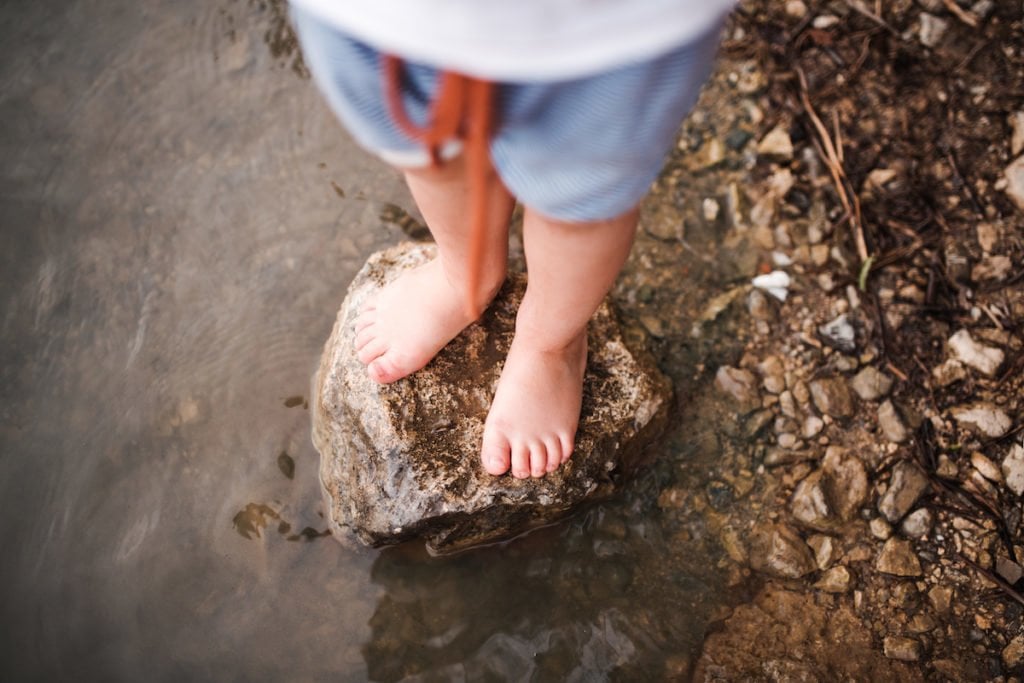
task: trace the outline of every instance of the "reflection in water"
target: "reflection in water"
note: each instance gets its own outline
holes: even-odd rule
[[[657,520],[657,511],[635,501],[598,505],[572,522],[537,532],[506,545],[481,549],[446,558],[430,558],[420,549],[404,547],[382,551],[373,566],[370,578],[384,589],[370,622],[372,636],[363,649],[371,679],[383,681],[414,680],[651,680],[666,675],[666,661],[678,653],[688,654],[698,642],[717,591],[703,579],[674,570]]]

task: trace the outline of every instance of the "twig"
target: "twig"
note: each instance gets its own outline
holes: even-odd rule
[[[966,564],[970,566],[1000,589],[1008,596],[1022,605],[1024,605],[1024,597],[1010,584],[1001,577],[985,568],[961,554],[957,552],[957,556]]]
[[[973,14],[964,10],[953,0],[942,0],[945,7],[961,21],[972,28],[978,28],[978,18]]]
[[[846,0],[846,4],[853,9],[885,29],[893,35],[899,38],[899,33],[889,24],[877,14],[865,7],[860,0]]]
[[[820,154],[828,167],[841,203],[848,214],[853,225],[856,247],[861,263],[867,261],[869,255],[863,230],[860,202],[856,194],[850,191],[847,186],[849,182],[842,165],[843,154],[841,148],[841,138],[838,131],[838,116],[834,114],[834,124],[836,128],[836,142],[832,139],[809,99],[807,79],[802,69],[798,66],[794,68],[798,76],[800,87],[800,96],[803,107],[819,136],[815,141]]]

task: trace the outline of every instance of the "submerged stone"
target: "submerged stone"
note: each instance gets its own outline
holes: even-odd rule
[[[573,455],[566,465],[542,478],[519,480],[507,475],[494,478],[482,469],[479,453],[484,421],[514,329],[515,313],[525,287],[525,276],[512,276],[486,314],[451,343],[424,369],[391,385],[378,385],[369,379],[354,350],[354,323],[361,308],[386,282],[433,257],[434,246],[405,244],[372,255],[350,286],[325,349],[313,384],[313,441],[321,456],[320,476],[329,510],[329,524],[337,539],[352,533],[366,544],[378,546],[422,537],[433,552],[450,552],[483,543],[500,540],[555,521],[588,501],[610,495],[643,459],[643,451],[665,428],[672,386],[643,352],[628,348],[608,304],[603,304],[588,326],[589,350],[581,419]]]

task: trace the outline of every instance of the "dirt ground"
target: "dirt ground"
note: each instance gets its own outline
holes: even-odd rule
[[[681,178],[713,174],[726,191],[706,200],[690,231],[710,219],[726,228],[725,242],[748,243],[757,255],[759,272],[784,272],[785,303],[756,288],[744,299],[752,332],[734,363],[717,369],[716,384],[745,416],[714,476],[733,497],[727,505],[716,504],[715,491],[665,491],[661,505],[681,516],[703,514],[730,558],[723,566],[744,598],[709,631],[699,658],[685,670],[697,680],[1020,680],[1024,664],[1021,500],[1024,417],[1024,200],[1019,178],[1024,142],[1024,7],[1018,2],[895,1],[791,2],[743,2],[727,32],[721,74],[704,93],[711,116],[690,119],[660,189],[670,194]]]

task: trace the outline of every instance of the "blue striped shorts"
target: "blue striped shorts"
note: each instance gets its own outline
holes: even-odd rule
[[[720,26],[697,40],[646,62],[631,64],[592,76],[566,81],[498,84],[495,113],[500,126],[491,140],[490,152],[495,169],[508,190],[524,205],[550,218],[567,221],[590,221],[614,218],[633,208],[646,194],[711,69],[718,45]],[[408,138],[392,119],[385,96],[380,52],[293,6],[293,19],[310,72],[331,106],[358,143],[391,164],[405,169],[426,166],[430,158],[422,145]],[[439,70],[432,66],[406,61],[402,100],[411,120],[420,126],[426,121]],[[459,154],[462,146],[455,140],[442,147],[442,157],[450,158]]]

